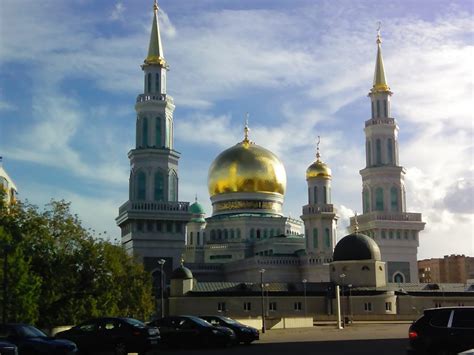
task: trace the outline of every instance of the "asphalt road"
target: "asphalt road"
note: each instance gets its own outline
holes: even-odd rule
[[[275,355],[283,354],[298,355],[310,355],[314,354],[329,355],[337,354],[352,355],[369,355],[374,354],[395,355],[405,354],[407,343],[408,324],[356,324],[341,330],[336,330],[332,326],[279,330],[271,330],[261,335],[261,340],[248,346],[241,345],[229,348],[193,349],[163,349],[156,353],[162,355],[194,355],[207,354],[216,355],[224,354],[235,355],[239,354],[246,355],[260,355],[264,354]]]

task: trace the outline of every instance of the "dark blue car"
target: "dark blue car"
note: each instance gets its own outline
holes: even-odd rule
[[[77,346],[71,341],[49,337],[44,333],[38,329],[28,324],[4,324],[0,326],[0,341],[6,341],[15,344],[18,348],[19,354],[24,355],[74,355],[78,353]]]
[[[18,355],[18,351],[17,346],[9,342],[4,341],[0,341],[0,354],[3,355]]]

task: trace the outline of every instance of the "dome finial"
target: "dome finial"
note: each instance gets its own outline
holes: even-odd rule
[[[148,53],[146,58],[144,62],[147,65],[158,65],[162,67],[167,69],[168,67],[167,63],[164,57],[159,26],[158,15],[159,8],[158,5],[157,0],[154,0],[153,7],[154,16],[153,17],[153,21],[150,38]]]
[[[318,134],[317,146],[317,150],[316,155],[317,161],[320,161],[320,144],[321,140],[319,135]]]
[[[378,25],[377,30],[377,38],[376,43],[378,44],[382,43],[380,31],[382,23],[381,21],[378,21],[377,24]]]
[[[244,138],[243,142],[248,143],[250,143],[250,141],[248,137],[250,130],[248,123],[249,119],[249,114],[247,111],[246,116],[244,130]]]
[[[197,202],[198,201],[197,192],[195,195],[195,202]]]
[[[180,264],[182,268],[184,265],[185,259],[184,258],[184,254],[181,254]]]
[[[372,93],[386,92],[391,94],[389,86],[388,86],[384,68],[381,46],[382,41],[380,32],[381,26],[381,21],[378,21],[377,24],[378,25],[377,30],[377,37],[376,41],[377,45],[377,50],[376,63],[373,82],[373,86],[371,90]]]
[[[359,226],[357,217],[357,213],[356,211],[354,216],[355,228],[355,233],[358,233],[359,231]]]

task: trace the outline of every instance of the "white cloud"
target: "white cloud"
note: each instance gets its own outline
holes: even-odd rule
[[[110,16],[110,19],[113,20],[122,20],[123,18],[123,14],[126,8],[125,7],[122,2],[117,2],[114,7]]]

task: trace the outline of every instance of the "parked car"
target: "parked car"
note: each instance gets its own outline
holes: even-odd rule
[[[236,343],[236,336],[233,330],[226,327],[212,325],[206,321],[196,316],[170,316],[153,321],[149,325],[157,326],[160,330],[162,338],[164,344],[177,347],[182,346],[228,346]]]
[[[18,355],[18,349],[16,345],[12,343],[4,341],[0,341],[0,354],[3,355]]]
[[[77,345],[81,353],[113,351],[117,355],[124,355],[130,352],[144,353],[158,346],[160,339],[159,330],[155,327],[151,327],[133,318],[121,318],[105,317],[90,320],[70,329],[56,334],[56,338],[62,338],[74,341]]]
[[[49,337],[40,330],[31,325],[25,324],[4,324],[0,325],[0,340],[15,344],[20,355],[35,355],[39,354],[56,355],[70,355],[77,354],[78,350],[76,344],[68,340],[61,340]]]
[[[409,329],[409,347],[407,351],[408,355],[417,354],[441,355],[455,354],[469,349],[474,348],[474,307],[443,307],[424,310],[423,316],[414,322]]]
[[[220,326],[227,327],[231,329],[235,332],[238,342],[249,344],[254,341],[259,339],[259,331],[255,328],[245,325],[235,320],[228,317],[222,316],[210,315],[212,316],[207,315],[205,316],[198,316],[211,324],[215,326]]]

